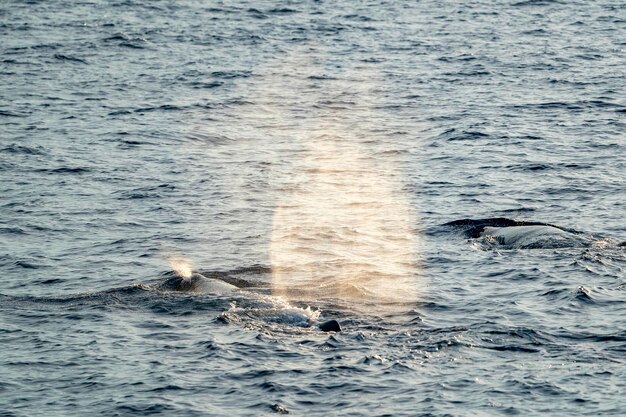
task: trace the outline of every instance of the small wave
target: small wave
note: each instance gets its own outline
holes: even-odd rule
[[[521,172],[528,171],[533,172],[537,171],[558,170],[577,170],[590,169],[594,166],[590,164],[561,163],[529,163],[527,164],[521,164],[509,165],[505,167],[505,168],[514,172]]]
[[[120,140],[118,143],[120,147],[130,148],[133,147],[150,144],[149,143],[149,142],[133,140]]]
[[[221,86],[225,84],[224,83],[220,81],[207,82],[203,82],[195,81],[190,83],[190,86],[195,89],[213,89]]]
[[[297,13],[300,11],[291,8],[285,7],[281,7],[277,8],[274,8],[267,11],[267,13],[281,15],[292,14]]]
[[[111,36],[103,39],[103,41],[128,41],[129,39],[128,37],[121,33],[117,33],[117,34]]]
[[[609,334],[596,333],[580,332],[572,332],[561,329],[554,335],[562,339],[578,341],[602,342],[626,342],[626,331],[617,331],[613,333]]]
[[[528,109],[545,110],[566,110],[571,113],[581,112],[590,109],[612,109],[621,110],[623,109],[623,105],[617,103],[601,100],[582,100],[580,101],[572,102],[560,101],[550,102],[528,103],[521,105],[517,105],[509,106],[514,110]]]
[[[318,81],[325,80],[335,80],[338,78],[330,76],[322,74],[323,75],[312,75],[307,77],[307,79],[312,80],[320,80]]]
[[[41,266],[28,261],[22,260],[17,260],[19,261],[14,262],[15,265],[25,269],[39,269],[40,267]]]
[[[130,37],[122,33],[117,33],[103,39],[102,41],[106,43],[112,43],[117,42],[118,47],[124,47],[134,49],[144,49],[148,41],[142,37]]]
[[[113,116],[126,115],[131,114],[131,111],[127,110],[117,110],[108,113],[109,116]]]
[[[255,8],[249,8],[247,11],[251,16],[257,19],[267,19],[267,15],[265,14],[261,11]]]
[[[540,28],[538,29],[533,29],[521,32],[525,35],[538,36],[543,36],[547,35],[548,32],[545,30]]]
[[[170,404],[162,404],[140,405],[126,404],[128,405],[122,405],[116,406],[114,415],[154,415],[159,414],[174,415],[180,412],[179,408],[174,405]]]
[[[0,227],[0,234],[17,235],[22,235],[27,234],[25,230],[19,227]]]
[[[350,20],[356,21],[367,22],[372,22],[377,20],[368,16],[356,14],[347,14],[349,15],[344,15],[343,18]]]
[[[36,147],[32,147],[15,144],[12,144],[4,148],[0,149],[0,152],[10,153],[14,154],[37,155],[45,155],[46,153],[43,147],[40,146]]]
[[[36,305],[42,308],[57,306],[72,306],[76,307],[85,306],[98,306],[128,304],[131,298],[138,295],[148,293],[148,288],[141,285],[135,285],[131,286],[102,291],[56,296],[45,296],[41,297],[31,296],[4,296],[5,302],[1,305],[11,308],[28,306],[29,307]],[[53,279],[49,283],[53,284],[57,282]]]
[[[178,111],[183,110],[183,108],[179,106],[169,104],[165,104],[163,105],[151,107],[147,107],[139,108],[132,111],[135,113],[144,113],[156,111]]]
[[[72,62],[85,64],[89,64],[86,60],[76,57],[68,55],[60,54],[54,54],[54,58],[61,61]]]
[[[42,44],[39,44],[31,46],[30,48],[35,50],[44,49],[57,49],[63,46],[62,44],[58,43],[46,43]]]
[[[120,196],[118,199],[123,200],[128,200],[150,198],[160,198],[162,192],[171,191],[175,190],[177,188],[173,185],[169,184],[161,184],[159,185],[146,187],[142,187],[130,190],[121,190],[114,193]]]
[[[3,117],[13,117],[20,118],[29,117],[27,116],[29,115],[12,112],[1,110],[0,111],[0,116]]]
[[[438,138],[443,139],[449,141],[458,141],[475,140],[485,138],[490,136],[488,134],[476,131],[460,131],[454,128],[451,128],[438,135]]]
[[[505,209],[498,211],[503,214],[520,213],[534,212],[538,209],[535,208],[529,207],[519,207],[521,208],[517,208]]]
[[[532,353],[536,353],[541,352],[541,350],[533,347],[529,347],[520,345],[482,345],[478,347],[486,349],[504,352],[513,352]]]
[[[588,289],[581,285],[581,286],[577,287],[576,291],[574,296],[576,300],[586,303],[594,303],[594,301],[591,295],[591,293]]]
[[[515,3],[512,4],[513,7],[518,7],[539,6],[546,6],[556,4],[560,4],[561,2],[557,0],[524,0],[526,1],[522,1]]]
[[[51,278],[49,279],[37,280],[33,282],[34,284],[39,285],[51,285],[58,284],[66,282],[66,280],[65,279],[55,278]]]
[[[212,76],[218,78],[224,79],[243,78],[247,78],[251,76],[253,72],[245,70],[240,70],[242,71],[215,71],[211,73]]]
[[[118,45],[121,47],[124,47],[134,49],[143,49],[145,48],[143,44],[136,42],[122,42]]]
[[[81,167],[59,167],[61,168],[47,169],[40,169],[35,171],[38,172],[49,173],[56,174],[80,174],[92,172],[91,168]]]

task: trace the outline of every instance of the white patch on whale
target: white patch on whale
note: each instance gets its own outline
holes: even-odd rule
[[[534,225],[530,226],[492,227],[488,226],[484,228],[480,236],[485,244],[494,245],[509,249],[527,249],[581,247],[585,247],[590,245],[590,240],[580,235],[568,232],[555,227],[544,225]]]
[[[191,278],[193,285],[193,291],[198,292],[216,294],[222,294],[229,293],[233,291],[239,289],[233,285],[220,280],[210,279],[198,273],[194,273]]]

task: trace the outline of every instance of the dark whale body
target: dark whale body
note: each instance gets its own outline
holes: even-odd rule
[[[465,228],[464,232],[468,238],[479,238],[483,233],[485,227],[494,227],[501,228],[505,227],[538,226],[545,226],[550,227],[574,234],[581,234],[581,232],[574,230],[547,223],[534,221],[507,219],[509,218],[488,218],[484,219],[463,219],[450,222],[443,224],[443,226],[447,226]]]
[[[319,329],[325,332],[341,332],[341,328],[339,324],[336,320],[329,320],[325,322],[318,325]]]
[[[238,289],[237,287],[221,280],[210,278],[198,273],[194,273],[188,278],[176,275],[169,278],[159,285],[159,290],[182,292],[188,292],[222,294],[228,293]]]

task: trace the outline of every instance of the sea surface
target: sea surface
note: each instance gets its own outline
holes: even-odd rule
[[[618,0],[327,1],[68,0],[1,0],[0,17],[0,416],[311,416],[621,416],[626,414],[626,124],[626,3]],[[234,291],[177,291],[162,284],[193,272],[238,286]],[[501,228],[495,223],[534,222],[556,226]],[[324,333],[317,324],[337,319],[343,331]],[[524,245],[509,242],[512,233],[524,233]]]

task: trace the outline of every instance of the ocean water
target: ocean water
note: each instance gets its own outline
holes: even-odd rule
[[[0,4],[0,392],[0,416],[199,416],[248,415],[357,416],[625,415],[626,411],[626,94],[626,5],[619,1],[347,1],[41,1],[3,0]],[[187,293],[162,284],[200,271],[210,283],[233,283]],[[334,318],[343,331],[324,333],[317,324]]]

